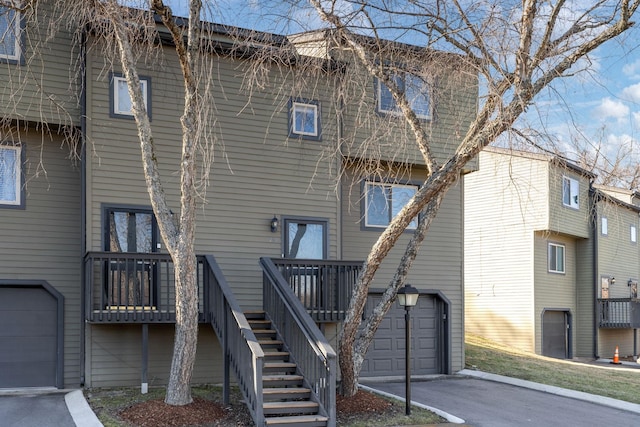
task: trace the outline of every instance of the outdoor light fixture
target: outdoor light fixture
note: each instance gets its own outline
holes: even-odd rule
[[[610,282],[612,285],[616,283],[616,281],[615,277],[612,277],[610,280]]]
[[[410,406],[411,398],[410,373],[410,349],[411,345],[410,322],[410,309],[417,304],[419,293],[417,289],[409,284],[404,284],[406,285],[397,292],[398,303],[405,308],[405,374],[406,382],[405,399],[406,415],[411,415],[411,410]]]
[[[275,233],[278,229],[279,221],[277,217],[277,216],[273,215],[275,216],[271,219],[270,226],[271,232]]]

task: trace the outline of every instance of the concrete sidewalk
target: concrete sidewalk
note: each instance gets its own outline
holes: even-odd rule
[[[6,389],[0,390],[0,425],[15,427],[99,427],[103,426],[88,404],[81,390],[62,390],[54,388],[25,388],[23,389]]]

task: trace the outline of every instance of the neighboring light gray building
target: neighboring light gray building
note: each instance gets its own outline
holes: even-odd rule
[[[636,297],[633,293],[640,273],[640,254],[637,241],[638,216],[640,212],[637,193],[594,185],[595,175],[555,156],[490,147],[479,155],[479,170],[468,175],[465,180],[465,330],[537,354],[561,358],[584,357],[611,358],[617,345],[622,355],[637,355],[634,338],[640,319],[635,318]]]

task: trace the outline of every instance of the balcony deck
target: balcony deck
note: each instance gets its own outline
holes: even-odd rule
[[[636,299],[626,298],[609,298],[605,299],[598,299],[598,323],[600,328],[640,328],[640,301]]]
[[[173,263],[169,255],[161,254],[153,254],[100,252],[90,252],[85,257],[84,285],[85,293],[85,318],[90,323],[175,323],[175,280]],[[209,281],[204,268],[205,258],[198,255],[197,274],[199,301],[199,321],[203,323],[208,321],[207,296]]]

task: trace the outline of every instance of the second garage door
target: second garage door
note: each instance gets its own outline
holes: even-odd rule
[[[444,373],[445,342],[443,323],[442,303],[436,295],[421,295],[418,300],[417,306],[411,309],[412,344],[411,351],[411,369],[412,375],[424,375]],[[405,310],[394,303],[377,330],[374,340],[370,347],[365,359],[361,372],[361,377],[384,376],[395,376],[404,375],[405,369]],[[366,317],[381,298],[381,293],[369,294],[366,310]]]
[[[58,386],[58,299],[43,287],[39,286],[4,285],[0,287],[0,355],[0,388]]]

